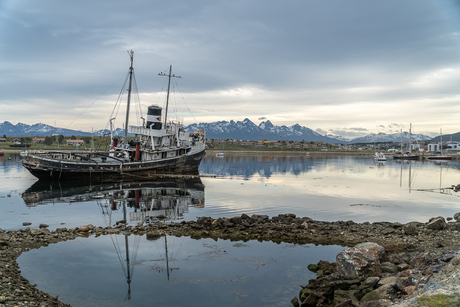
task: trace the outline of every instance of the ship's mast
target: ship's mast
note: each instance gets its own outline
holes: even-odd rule
[[[128,88],[127,107],[125,124],[124,143],[125,144],[127,144],[127,136],[129,117],[130,104],[132,85],[133,65],[133,53],[135,53],[131,50],[132,51],[128,51],[129,57],[130,55],[130,60],[131,64],[129,70],[129,83]]]
[[[167,118],[168,109],[169,101],[170,87],[171,77],[180,78],[182,77],[180,76],[176,76],[173,74],[172,73],[172,65],[170,65],[170,67],[169,74],[167,75],[162,72],[157,75],[163,76],[167,76],[168,78],[168,85],[167,96],[166,105],[165,116],[164,125],[166,128]]]

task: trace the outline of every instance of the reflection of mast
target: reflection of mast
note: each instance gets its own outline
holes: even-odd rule
[[[169,263],[167,243],[167,237],[165,234],[165,250],[166,260],[167,276],[168,281],[169,279]]]
[[[127,299],[130,300],[131,298],[131,288],[130,290],[131,276],[130,266],[129,251],[128,236],[125,232],[125,241],[126,257],[127,273],[127,277],[126,275],[128,286],[128,290]],[[125,222],[126,220],[126,210],[125,201],[123,201],[123,215]]]
[[[409,167],[409,193],[411,193],[411,167],[412,163],[410,161],[409,164],[410,162]]]

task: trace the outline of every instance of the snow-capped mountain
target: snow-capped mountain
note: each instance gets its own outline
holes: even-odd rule
[[[321,135],[306,127],[301,126],[298,124],[291,126],[277,126],[268,121],[261,122],[258,126],[247,118],[242,121],[221,121],[210,123],[205,123],[193,124],[186,127],[186,130],[192,131],[195,130],[205,130],[207,138],[214,139],[228,139],[251,140],[258,140],[279,141],[281,137],[281,141],[308,141],[332,143],[341,143],[339,140]]]
[[[401,142],[401,137],[400,133],[389,134],[381,133],[373,133],[366,136],[348,140],[343,137],[334,135],[328,135],[324,136],[306,127],[297,124],[290,126],[276,126],[268,120],[264,121],[257,125],[247,118],[242,121],[219,121],[211,123],[205,123],[193,124],[185,127],[187,131],[205,130],[207,138],[214,139],[264,140],[275,141],[279,141],[281,136],[281,141],[296,141],[336,143],[364,143],[387,142]],[[59,128],[41,123],[30,125],[19,123],[14,125],[7,121],[0,123],[0,137],[4,135],[20,137],[27,136],[49,136],[53,134],[61,134],[65,136],[92,136],[91,132]],[[412,134],[412,140],[417,141],[429,140],[433,138],[426,135],[418,134]],[[451,135],[445,135],[443,140],[450,140],[452,136],[454,141],[460,141],[460,133]],[[107,130],[94,131],[94,136],[107,135],[111,133]],[[403,132],[402,139],[405,143],[409,140],[409,132]],[[125,133],[123,129],[117,128],[113,134],[121,136]]]
[[[93,134],[90,132],[86,132],[78,130],[74,130],[61,128],[51,126],[46,124],[40,123],[32,125],[28,125],[23,123],[19,123],[14,125],[7,121],[0,123],[0,137],[4,135],[9,136],[21,137],[32,136],[50,136],[56,134],[67,136],[90,136]],[[99,130],[94,132],[94,136],[107,135],[111,133],[107,130]],[[114,132],[115,135],[124,135],[124,130],[118,127]]]
[[[366,136],[362,137],[355,138],[349,141],[349,143],[363,143],[386,142],[401,142],[401,138],[403,142],[407,142],[411,138],[412,141],[423,141],[433,139],[427,135],[419,134],[413,134],[410,136],[408,132],[403,132],[402,137],[401,133],[387,134],[381,132],[379,133],[373,133]]]
[[[65,136],[78,135],[84,136],[91,135],[91,133],[81,131],[59,128],[48,125],[41,123],[36,124],[32,125],[28,125],[23,123],[19,123],[14,125],[7,121],[0,123],[0,135],[23,137],[26,136],[49,136],[53,134],[60,134]]]

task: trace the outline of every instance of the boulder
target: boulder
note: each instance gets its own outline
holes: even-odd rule
[[[427,225],[428,230],[429,229],[436,230],[441,230],[445,229],[447,224],[446,223],[445,219],[443,217],[439,216],[440,217],[432,218],[430,219]]]
[[[336,256],[338,273],[345,279],[367,278],[373,276],[381,276],[381,271],[379,259],[379,254],[384,248],[377,244],[373,243],[372,244],[364,243],[364,245],[359,244],[355,247],[345,249]],[[369,248],[364,248],[364,246],[371,247]],[[363,248],[358,247],[363,245]]]
[[[456,212],[458,213],[455,213],[453,218],[458,222],[460,222],[460,212]]]
[[[89,231],[89,227],[87,226],[81,226],[79,229],[80,232],[88,232]]]
[[[354,246],[357,248],[368,249],[372,250],[377,254],[379,258],[382,256],[385,251],[385,248],[376,243],[372,242],[363,242],[365,243],[361,243]]]

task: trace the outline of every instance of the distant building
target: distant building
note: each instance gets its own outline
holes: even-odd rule
[[[0,139],[0,143],[3,143],[7,141],[7,139],[2,137]]]
[[[68,139],[67,141],[66,139],[66,144],[69,145],[73,145],[77,146],[82,145],[84,144],[84,140],[76,140]]]
[[[434,144],[428,144],[428,146],[427,151],[430,152],[436,152],[440,151],[440,144],[436,143]]]
[[[460,151],[460,144],[455,142],[451,142],[447,144],[447,148],[446,151]]]
[[[43,143],[45,142],[45,138],[33,138],[32,141],[32,143]]]

